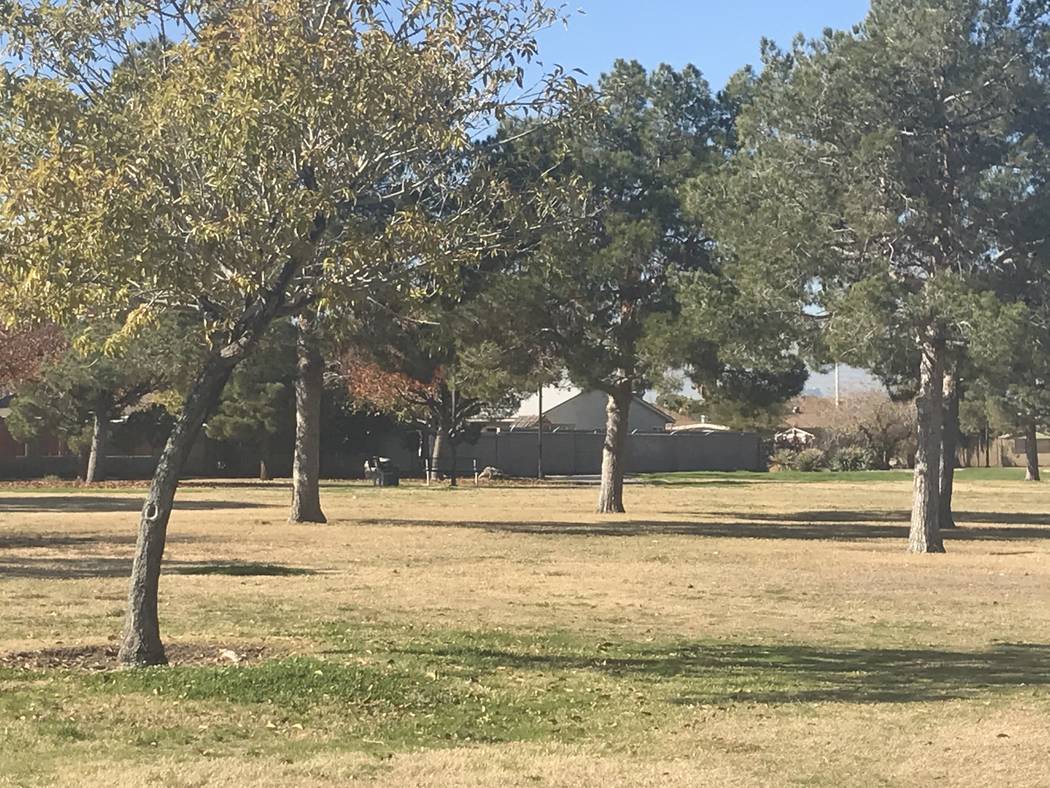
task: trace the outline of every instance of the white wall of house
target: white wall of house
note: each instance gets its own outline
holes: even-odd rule
[[[606,410],[608,399],[605,393],[598,391],[587,391],[559,404],[545,409],[545,418],[550,424],[577,430],[604,430],[606,425]],[[650,408],[639,398],[635,397],[630,410],[628,422],[629,430],[648,432],[666,430],[667,419]]]

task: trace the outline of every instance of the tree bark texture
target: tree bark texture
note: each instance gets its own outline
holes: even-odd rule
[[[456,440],[449,436],[447,441],[447,445],[449,462],[449,478],[451,487],[458,487],[458,482],[457,464],[458,460],[458,449]]]
[[[940,529],[952,529],[956,527],[952,505],[957,452],[960,434],[960,393],[956,376],[953,370],[946,370],[943,381],[944,421],[942,432],[942,443],[939,486],[940,492],[939,515]]]
[[[299,322],[297,338],[298,373],[296,383],[296,430],[293,463],[293,495],[289,520],[294,523],[324,523],[328,521],[321,508],[319,483],[320,469],[321,413],[323,390],[324,363],[316,335],[309,321],[303,319]]]
[[[160,456],[141,514],[121,644],[117,659],[126,666],[142,666],[166,664],[166,656],[159,629],[158,606],[159,580],[168,524],[181,472],[206,418],[215,407],[236,365],[250,352],[283,305],[290,282],[300,267],[295,260],[288,260],[271,288],[239,318],[231,332],[231,341],[209,357],[190,389],[179,416]]]
[[[436,481],[442,478],[442,474],[443,462],[446,451],[447,441],[447,436],[445,430],[440,426],[435,430],[430,455],[430,472],[431,476],[430,481]]]
[[[629,388],[622,387],[609,394],[606,412],[606,427],[601,476],[601,485],[597,510],[600,513],[624,513],[623,494],[629,414],[632,393]]]
[[[1037,426],[1034,420],[1029,420],[1025,425],[1026,463],[1026,481],[1040,482],[1041,478],[1038,447],[1038,433]]]
[[[919,392],[916,402],[918,427],[914,477],[914,494],[908,551],[912,553],[940,553],[944,551],[940,530],[940,471],[943,413],[944,344],[940,341],[929,340],[922,343]]]
[[[93,431],[85,477],[85,483],[92,484],[103,480],[107,438],[109,424],[106,412],[100,409],[93,414]]]
[[[217,404],[222,391],[239,359],[230,359],[217,355],[209,360],[197,378],[184,404],[183,409],[160,456],[141,516],[119,659],[122,664],[140,666],[166,664],[166,657],[159,630],[158,607],[158,587],[167,528],[181,471],[204,422],[210,412]]]

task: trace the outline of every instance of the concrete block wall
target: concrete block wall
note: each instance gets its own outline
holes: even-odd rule
[[[655,473],[701,471],[765,470],[759,435],[752,433],[724,432],[695,434],[635,433],[628,437],[627,471],[633,473]],[[492,466],[511,476],[530,477],[536,475],[538,451],[536,431],[508,431],[481,433],[476,444],[464,444],[459,447],[459,466],[468,468],[471,460],[476,459],[479,467]],[[603,448],[605,437],[603,433],[572,431],[558,431],[543,434],[543,463],[545,473],[551,475],[592,475],[600,473]]]
[[[759,437],[754,433],[714,432],[702,434],[635,433],[628,437],[627,472],[632,473],[655,473],[705,471],[765,470]],[[468,476],[476,459],[479,469],[492,465],[511,477],[535,477],[537,473],[537,433],[533,431],[482,432],[475,444],[462,443],[457,450],[457,471],[464,476]],[[555,476],[594,475],[601,473],[604,433],[579,431],[558,431],[543,434],[543,462],[545,474]],[[0,479],[30,479],[51,475],[72,478],[83,472],[83,460],[77,456],[12,458],[0,461]],[[257,472],[257,457],[233,458],[241,461],[220,468],[203,446],[197,446],[186,468],[186,477],[240,476],[250,477]],[[406,475],[422,475],[422,462],[410,440],[399,434],[391,434],[379,442],[378,453],[394,460]],[[352,452],[325,452],[322,456],[322,476],[329,478],[360,478],[367,454]],[[113,479],[149,479],[156,464],[156,456],[113,457],[106,460],[106,477]],[[270,469],[276,478],[290,474],[290,457],[271,458]]]

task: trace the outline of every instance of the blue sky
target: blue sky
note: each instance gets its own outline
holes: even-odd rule
[[[863,19],[868,6],[867,0],[577,0],[569,5],[587,13],[574,15],[567,30],[560,28],[544,32],[540,40],[540,57],[545,63],[580,68],[593,80],[617,58],[636,59],[649,68],[665,62],[677,67],[692,63],[701,69],[714,89],[720,89],[731,74],[744,65],[758,63],[760,41],[764,35],[786,46],[798,31],[813,37],[827,27],[847,28]]]

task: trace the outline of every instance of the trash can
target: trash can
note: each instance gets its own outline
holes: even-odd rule
[[[394,487],[399,486],[400,476],[400,469],[393,461],[386,458],[375,458],[373,468],[373,475],[374,485],[380,487]]]

